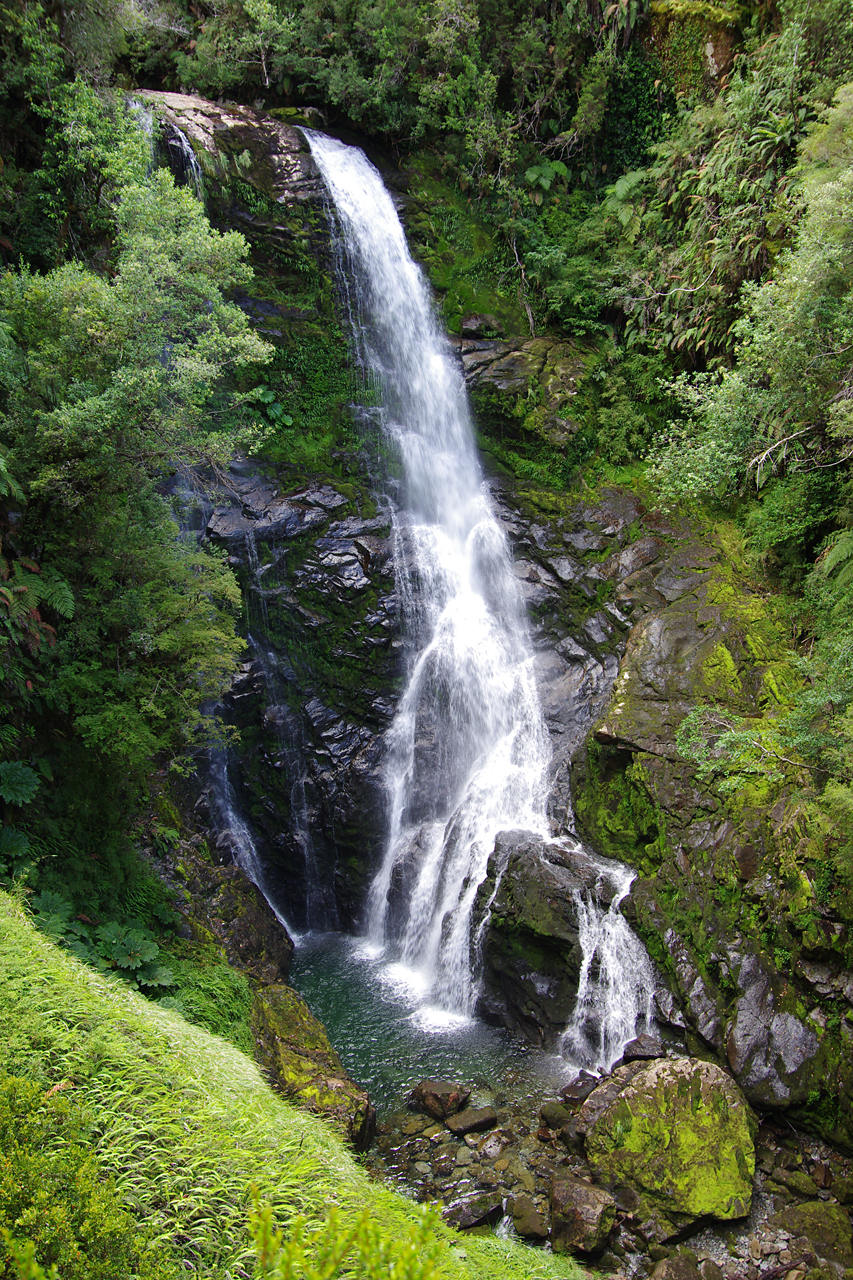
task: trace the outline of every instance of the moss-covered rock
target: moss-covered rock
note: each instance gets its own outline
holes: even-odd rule
[[[714,1064],[686,1059],[655,1061],[647,1065],[634,1064],[618,1069],[612,1078],[593,1092],[580,1110],[579,1127],[586,1126],[586,1157],[597,1179],[608,1185],[627,1184],[639,1197],[638,1215],[642,1217],[646,1233],[663,1240],[706,1215],[723,1221],[744,1217],[750,1210],[755,1159],[753,1137],[756,1122],[741,1092],[729,1076]]]
[[[280,984],[262,989],[256,994],[252,1010],[252,1025],[256,1043],[256,1057],[278,1090],[307,1109],[325,1115],[358,1151],[368,1149],[375,1130],[375,1113],[366,1092],[348,1076],[322,1025],[314,1016],[303,999],[291,988]]]
[[[850,1141],[850,1055],[838,1030],[848,1005],[842,984],[847,961],[845,928],[828,901],[819,902],[812,868],[804,859],[792,777],[779,767],[745,770],[736,787],[727,786],[724,769],[703,776],[681,750],[679,731],[688,714],[702,704],[720,719],[768,730],[784,711],[796,677],[769,599],[753,585],[728,532],[708,529],[702,544],[686,524],[672,526],[664,551],[615,584],[615,598],[641,615],[630,633],[609,707],[574,764],[576,814],[596,850],[631,863],[641,873],[626,907],[655,959],[663,965],[688,1016],[688,1041],[703,1054],[710,1048],[731,1068],[749,1100],[757,1106],[808,1108],[808,1120],[830,1137]],[[604,565],[609,575],[623,555]]]
[[[179,907],[195,938],[200,942],[217,944],[230,963],[250,975],[256,982],[268,984],[284,982],[288,978],[294,943],[258,889],[237,866],[213,866],[189,849],[185,849],[175,863],[175,878],[183,892]]]
[[[585,368],[585,355],[571,344],[544,337],[510,341],[463,338],[459,346],[465,377],[479,426],[489,436],[521,443],[542,442],[561,448],[580,427],[572,412],[572,404]]]
[[[768,1218],[768,1226],[786,1231],[793,1237],[803,1237],[808,1240],[818,1258],[845,1268],[853,1268],[853,1245],[851,1241],[851,1226],[849,1214],[838,1204],[818,1202],[790,1206]]]

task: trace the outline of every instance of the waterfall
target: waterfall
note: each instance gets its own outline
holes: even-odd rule
[[[390,734],[386,779],[389,801],[389,831],[384,857],[369,894],[367,927],[370,941],[395,956],[435,1005],[454,1014],[471,1015],[477,994],[472,964],[472,916],[475,896],[499,830],[522,827],[546,835],[545,776],[551,748],[539,704],[524,610],[505,538],[493,515],[478,461],[461,373],[436,319],[426,281],[409,254],[402,227],[379,174],[360,150],[305,130],[314,157],[333,201],[358,357],[381,387],[380,422],[402,476],[394,505],[395,566],[409,653],[407,682]]]
[[[582,1067],[610,1069],[621,1056],[627,1043],[652,1027],[656,980],[652,966],[644,947],[618,909],[629,891],[635,873],[620,864],[608,864],[601,876],[610,880],[615,890],[609,909],[605,912],[589,893],[575,893],[582,961],[577,995],[572,1017],[560,1043],[562,1056]]]

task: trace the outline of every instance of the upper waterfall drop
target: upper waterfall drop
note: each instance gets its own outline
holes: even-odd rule
[[[409,649],[407,684],[391,729],[386,778],[389,800],[388,837],[383,862],[369,893],[367,929],[373,944],[390,947],[431,1004],[451,1013],[470,1015],[477,997],[472,932],[474,900],[499,830],[522,827],[546,835],[545,798],[550,747],[537,692],[525,614],[504,535],[493,514],[479,464],[461,372],[435,316],[428,285],[410,255],[394,205],[378,173],[361,151],[306,129],[308,143],[333,200],[359,358],[379,381],[381,427],[399,457],[403,480],[395,502],[395,561],[403,625]]]

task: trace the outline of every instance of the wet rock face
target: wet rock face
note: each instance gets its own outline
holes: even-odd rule
[[[819,1000],[847,1000],[839,981],[843,929],[817,902],[812,885],[799,873],[781,874],[790,844],[788,799],[770,779],[757,776],[731,795],[696,777],[696,768],[681,755],[676,735],[687,714],[699,705],[714,706],[722,719],[771,714],[790,676],[784,646],[763,599],[752,592],[713,538],[701,545],[688,526],[675,524],[666,554],[655,557],[645,537],[607,558],[605,572],[632,570],[615,588],[615,599],[639,602],[607,710],[573,763],[578,822],[595,850],[628,862],[640,872],[625,911],[666,969],[696,1049],[711,1050],[731,1068],[750,1102],[760,1108],[803,1105],[833,1078],[830,1090],[845,1097],[845,1067],[821,1032]]]
[[[252,1025],[258,1061],[269,1074],[274,1087],[304,1108],[318,1113],[331,1122],[356,1149],[362,1151],[369,1147],[375,1131],[376,1116],[367,1095],[347,1074],[322,1025],[313,1015],[304,1000],[288,986],[275,985],[257,991],[252,1009]]]
[[[546,842],[528,832],[504,832],[498,836],[485,879],[478,892],[477,919],[488,917],[482,941],[482,989],[478,1009],[488,1020],[500,1022],[536,1044],[553,1047],[565,1029],[574,1006],[582,960],[576,893],[591,892],[606,906],[613,897],[593,860],[571,842]]]
[[[296,927],[346,927],[355,925],[384,834],[383,731],[390,721],[400,665],[388,513],[360,516],[352,500],[327,483],[282,492],[277,484],[238,461],[229,479],[229,490],[207,520],[206,535],[225,547],[244,584],[252,658],[225,699],[227,713],[244,735],[237,766],[231,770],[243,813],[247,813],[273,890]]]
[[[199,858],[183,855],[174,871],[176,881],[184,890],[182,897],[187,899],[182,910],[189,922],[191,930],[200,941],[215,940],[222,948],[231,964],[247,973],[257,982],[265,984],[287,982],[294,944],[260,892],[237,866],[213,866]]]
[[[553,445],[563,445],[578,428],[571,418],[571,404],[584,371],[584,360],[570,344],[549,338],[499,340],[481,336],[491,318],[471,316],[467,327],[463,319],[463,336],[457,343],[467,386],[478,418],[499,434],[534,433]],[[531,412],[529,395],[534,388],[537,394],[537,407]]]
[[[663,1240],[705,1216],[725,1220],[743,1217],[750,1209],[755,1161],[753,1138],[755,1123],[744,1097],[729,1076],[714,1064],[686,1059],[656,1061],[646,1065],[634,1063],[620,1069],[582,1105],[578,1126],[584,1125],[586,1156],[597,1179],[609,1185],[627,1183],[639,1197],[638,1215],[648,1236]]]
[[[729,1063],[741,1086],[754,1103],[775,1106],[805,1100],[811,1090],[820,1084],[824,1063],[817,1035],[792,1012],[784,1009],[792,994],[755,954],[748,954],[738,957],[733,947],[730,954],[741,963],[734,969],[739,994],[728,1030],[726,1051]]]

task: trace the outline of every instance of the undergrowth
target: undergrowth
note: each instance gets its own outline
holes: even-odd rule
[[[299,1214],[308,1233],[321,1232],[333,1208],[344,1231],[351,1230],[365,1211],[380,1228],[386,1257],[403,1256],[423,1218],[419,1208],[392,1190],[373,1184],[333,1132],[319,1119],[301,1112],[273,1093],[249,1058],[227,1042],[187,1023],[176,1013],[149,1002],[112,976],[96,973],[38,933],[13,899],[0,893],[0,1069],[31,1081],[45,1094],[60,1085],[62,1094],[86,1117],[86,1146],[136,1224],[144,1224],[146,1240],[179,1254],[184,1274],[227,1280],[251,1277],[256,1255],[248,1231],[252,1187],[257,1187],[258,1201],[289,1234]],[[430,1228],[435,1277],[450,1280],[536,1280],[580,1274],[571,1262],[492,1238],[462,1238],[437,1222]],[[331,1274],[365,1279],[366,1274],[354,1254]],[[119,1267],[114,1280],[136,1274]],[[29,1274],[43,1261],[37,1253]]]

